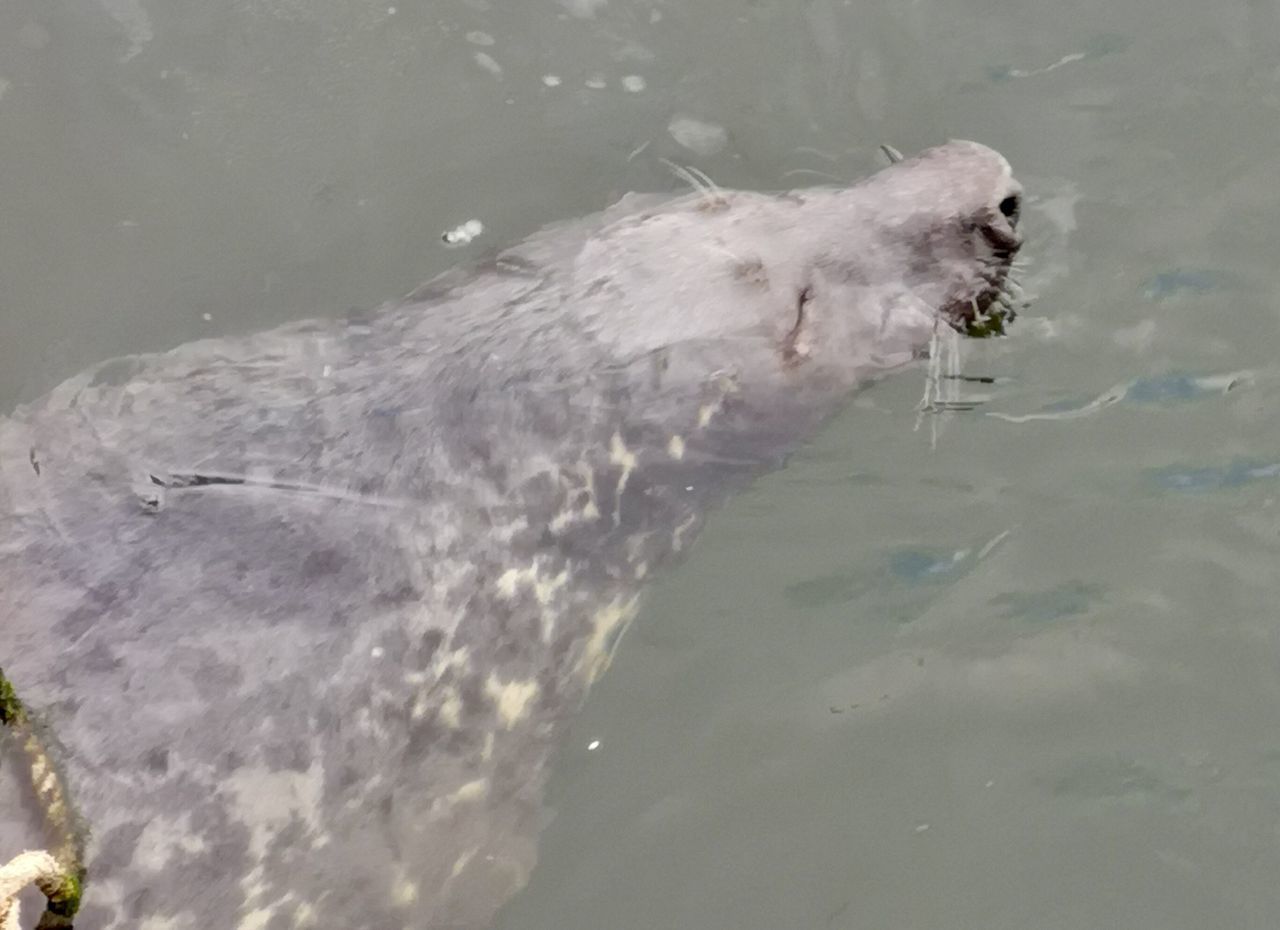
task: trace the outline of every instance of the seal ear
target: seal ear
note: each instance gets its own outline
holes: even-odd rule
[[[782,349],[782,357],[785,364],[794,365],[802,362],[809,356],[809,346],[806,331],[808,321],[807,314],[807,306],[814,297],[812,285],[806,285],[799,292],[796,299],[794,321],[790,329],[783,338]]]

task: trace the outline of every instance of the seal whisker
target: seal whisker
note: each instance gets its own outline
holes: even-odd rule
[[[718,194],[721,190],[717,184],[703,171],[695,166],[685,166],[686,170],[699,180],[709,190]]]
[[[703,204],[707,206],[717,207],[727,205],[727,201],[724,197],[720,189],[705,173],[693,166],[682,166],[664,158],[660,160],[679,178],[684,181],[696,192],[701,196]]]

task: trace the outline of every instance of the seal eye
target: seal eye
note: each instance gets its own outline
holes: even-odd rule
[[[1015,194],[1006,197],[999,203],[998,207],[1001,213],[1012,222],[1016,222],[1020,212],[1020,200],[1019,196]]]

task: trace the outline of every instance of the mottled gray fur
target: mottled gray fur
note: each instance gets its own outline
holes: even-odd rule
[[[856,186],[779,195],[724,191],[669,200],[629,197],[599,216],[546,230],[476,269],[447,273],[400,302],[352,320],[311,322],[102,364],[0,422],[0,664],[59,741],[72,800],[90,827],[88,892],[80,926],[94,929],[483,928],[533,868],[547,763],[562,721],[580,702],[630,617],[642,579],[675,560],[715,502],[806,440],[858,384],[918,357],[939,322],[953,322],[998,291],[1018,234],[998,205],[1019,191],[1003,158],[976,143],[951,143],[895,165]],[[38,830],[14,831],[24,801],[0,796],[0,860],[42,840]]]

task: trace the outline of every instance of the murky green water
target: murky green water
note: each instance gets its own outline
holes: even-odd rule
[[[1029,189],[1032,312],[1009,340],[967,347],[966,372],[998,378],[977,410],[915,429],[923,372],[907,372],[867,392],[813,447],[718,516],[687,564],[658,588],[570,735],[550,795],[556,809],[532,883],[504,912],[501,928],[1272,928],[1280,921],[1280,482],[1280,287],[1273,234],[1280,222],[1280,4],[1270,0],[1214,4],[786,0],[447,2],[11,0],[0,8],[0,409],[101,358],[381,302],[471,253],[444,249],[440,234],[474,217],[486,226],[478,247],[509,241],[545,222],[598,208],[626,189],[675,187],[661,158],[697,165],[723,185],[783,188],[871,170],[880,141],[910,150],[958,135],[1001,148]]]

